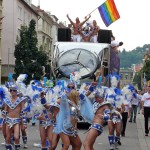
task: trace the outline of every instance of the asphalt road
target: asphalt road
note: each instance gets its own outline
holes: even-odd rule
[[[135,123],[128,123],[127,128],[126,137],[122,137],[121,140],[122,144],[119,149],[124,150],[141,150],[140,147],[138,136],[138,134],[137,127]],[[40,150],[40,148],[34,147],[33,148],[33,143],[40,143],[40,138],[38,128],[38,121],[35,126],[33,126],[30,124],[28,124],[28,150]],[[108,139],[108,129],[106,125],[104,128],[104,131],[101,136],[98,137],[96,141],[94,146],[95,150],[109,150]],[[84,141],[86,134],[87,128],[83,127],[85,126],[83,125],[81,125],[79,130],[79,136],[80,136],[82,141]],[[0,130],[0,143],[4,142],[3,135],[2,137],[2,133]],[[59,142],[59,143],[56,150],[61,150],[61,142]],[[4,145],[0,145],[0,150],[5,150],[5,149]],[[23,148],[21,144],[21,150],[23,150]],[[68,150],[71,150],[71,146],[70,149]],[[21,142],[22,143],[22,139]],[[83,146],[82,149],[83,150]],[[81,127],[82,126],[82,129]]]

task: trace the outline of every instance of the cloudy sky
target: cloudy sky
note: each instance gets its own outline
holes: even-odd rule
[[[127,51],[132,50],[139,46],[141,47],[145,44],[150,44],[150,16],[149,18],[150,12],[150,1],[148,0],[114,0],[119,13],[121,18],[112,24],[108,27],[106,27],[101,18],[97,8],[91,15],[91,20],[97,20],[97,22],[101,29],[105,29],[112,30],[114,35],[118,41],[122,41],[125,43],[124,44],[121,48],[121,49],[125,48]],[[74,22],[76,17],[80,17],[80,21],[84,20],[84,17],[91,12],[96,8],[102,4],[106,0],[74,0],[76,1],[68,0],[32,0],[32,3],[37,6],[40,1],[40,6],[43,10],[52,12],[51,13],[51,14],[56,15],[59,20],[64,22],[69,23],[66,17],[66,14],[69,14],[70,17]]]

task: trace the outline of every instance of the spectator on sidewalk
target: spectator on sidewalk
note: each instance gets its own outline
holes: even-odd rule
[[[142,114],[144,115],[145,125],[145,136],[148,136],[149,132],[148,121],[149,116],[150,118],[150,85],[147,86],[147,91],[142,97]]]
[[[125,136],[125,134],[127,121],[130,115],[131,103],[126,101],[125,103],[124,101],[124,105],[125,109],[123,113],[122,114],[122,125],[121,134],[124,138]]]
[[[142,95],[141,91],[138,91],[139,104],[138,105],[138,113],[139,115],[142,107],[141,103]]]
[[[129,122],[133,122],[136,123],[137,110],[139,102],[139,99],[137,94],[137,90],[135,90],[136,94],[136,96],[134,96],[131,100],[131,114]],[[133,116],[134,116],[134,117],[133,118]]]

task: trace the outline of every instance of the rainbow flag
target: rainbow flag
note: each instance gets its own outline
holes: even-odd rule
[[[115,4],[114,1],[115,0],[107,0],[107,1],[103,3],[103,4],[98,7],[99,12],[104,22],[107,27],[114,22],[120,18],[120,16],[117,9]]]

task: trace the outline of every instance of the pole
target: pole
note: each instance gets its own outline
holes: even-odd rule
[[[98,7],[97,7],[87,15],[86,14],[85,18],[93,13]]]

